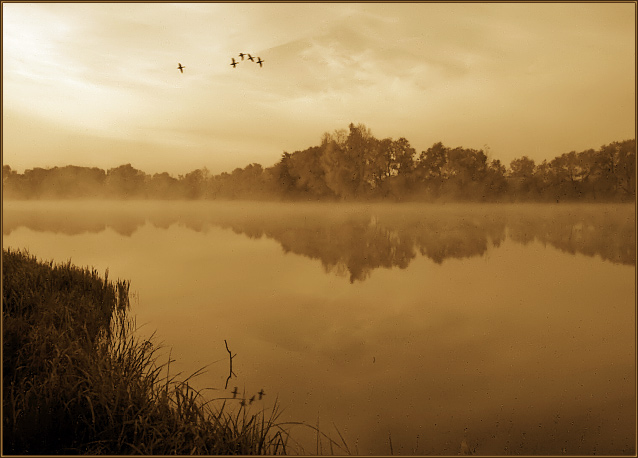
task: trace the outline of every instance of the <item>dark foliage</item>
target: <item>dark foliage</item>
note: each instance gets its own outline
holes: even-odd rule
[[[349,124],[349,128],[324,134],[320,145],[292,153],[284,152],[277,164],[264,169],[259,163],[216,175],[203,168],[175,178],[165,172],[151,176],[127,164],[105,171],[99,169],[70,166],[49,169],[35,168],[18,175],[9,165],[3,165],[3,194],[6,198],[19,199],[47,198],[52,199],[86,198],[149,199],[353,200],[476,201],[527,201],[550,202],[573,201],[634,201],[636,191],[636,141],[632,139],[601,146],[599,150],[572,151],[540,164],[525,156],[511,162],[508,169],[498,160],[490,160],[484,151],[460,147],[450,148],[439,142],[417,155],[406,138],[377,140],[364,125]]]

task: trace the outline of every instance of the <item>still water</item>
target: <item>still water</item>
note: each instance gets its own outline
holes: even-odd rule
[[[130,279],[137,324],[142,335],[153,334],[177,362],[170,369],[188,375],[206,365],[208,370],[193,382],[214,398],[230,397],[235,385],[247,400],[263,389],[265,396],[249,405],[250,410],[270,409],[276,399],[284,411],[279,421],[305,421],[338,440],[337,428],[354,454],[459,454],[462,442],[476,454],[636,454],[636,368],[635,207],[631,205],[384,205],[164,202],[3,202],[3,248],[25,248],[40,258],[109,270],[109,277]],[[330,448],[301,426],[290,427],[308,453],[328,453]],[[232,350],[234,375],[228,382],[228,356],[224,339]]]

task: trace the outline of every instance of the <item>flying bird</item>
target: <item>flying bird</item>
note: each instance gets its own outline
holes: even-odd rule
[[[179,69],[182,74],[183,72],[183,68],[186,68],[180,64],[182,63],[178,63],[178,65],[177,69]]]
[[[233,68],[236,68],[236,64],[237,66],[238,62],[236,62],[234,58],[232,58],[232,62],[233,63],[229,64],[233,66]]]
[[[253,57],[249,54],[247,54],[249,60],[254,62],[254,61]]]
[[[241,56],[242,62],[244,59],[245,54],[243,53],[239,53],[240,58]]]
[[[264,390],[263,389],[263,388],[258,392],[259,398],[260,401],[265,394]]]
[[[235,398],[237,396],[238,392],[238,387],[235,387],[233,391],[232,390],[233,398]]]
[[[257,63],[261,66],[259,67],[262,67],[262,63],[264,62],[259,56],[258,59],[256,63]]]

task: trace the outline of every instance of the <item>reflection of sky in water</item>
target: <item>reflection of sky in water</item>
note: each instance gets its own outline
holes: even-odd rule
[[[106,221],[96,209],[75,221],[62,211],[55,214],[56,232],[39,232],[49,220],[34,218],[26,230],[13,215],[4,222],[4,247],[27,247],[39,257],[110,269],[110,276],[129,278],[140,299],[135,309],[143,334],[158,330],[158,340],[173,348],[174,368],[188,374],[206,364],[213,363],[197,383],[222,389],[212,396],[226,396],[235,385],[250,395],[263,388],[268,394],[261,405],[268,406],[277,395],[285,409],[284,420],[302,420],[334,432],[332,421],[360,453],[388,454],[387,436],[390,431],[395,453],[457,454],[463,437],[478,453],[561,454],[563,449],[576,454],[633,452],[635,437],[635,259],[625,257],[630,247],[635,252],[633,207],[562,209],[494,211],[491,215],[477,210],[445,209],[435,215],[413,216],[383,206],[372,219],[367,208],[349,207],[326,214],[325,207],[286,215],[284,209],[262,208],[249,216],[247,205],[229,209],[217,204],[208,207],[202,222],[195,219],[195,206],[171,207],[181,216],[161,219],[138,209],[130,212],[143,222],[96,230],[78,230],[88,221],[93,228]],[[237,356],[232,366],[238,376],[223,390],[228,368],[224,338]],[[355,264],[368,268],[366,276],[349,283]],[[346,278],[324,272],[340,262],[346,266]],[[339,223],[351,219],[350,228],[341,230]],[[126,212],[113,205],[111,215]],[[75,230],[64,232],[65,219]]]

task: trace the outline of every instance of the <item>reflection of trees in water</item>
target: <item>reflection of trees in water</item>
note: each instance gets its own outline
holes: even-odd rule
[[[432,215],[425,223],[418,214],[407,217],[398,213],[379,215],[374,214],[346,215],[339,217],[309,219],[307,215],[289,216],[282,220],[272,219],[236,221],[230,226],[234,232],[254,238],[265,236],[279,242],[286,253],[290,252],[319,260],[326,271],[349,277],[351,282],[366,280],[374,269],[398,267],[405,270],[418,252],[440,264],[447,258],[465,258],[485,254],[490,243],[498,246],[505,236],[505,221],[492,222],[487,220],[457,221],[456,216]]]
[[[368,278],[372,270],[381,267],[387,268],[398,267],[402,269],[406,268],[415,256],[414,245],[409,238],[401,236],[398,231],[388,229],[374,222],[360,221],[351,221],[344,225],[335,225],[316,232],[319,237],[305,241],[292,232],[288,231],[286,240],[280,241],[285,250],[305,255],[311,250],[312,258],[320,259],[327,272],[335,272],[342,275],[349,275],[351,282]]]
[[[525,244],[535,241],[550,245],[567,253],[601,257],[614,263],[635,264],[635,213],[631,206],[583,206],[525,207],[496,206],[487,208],[475,207],[456,207],[452,210],[441,207],[351,207],[347,209],[337,206],[314,207],[310,210],[293,206],[238,207],[160,206],[150,208],[142,204],[138,206],[86,207],[80,212],[71,206],[48,211],[19,209],[4,212],[3,231],[6,236],[21,225],[37,231],[62,232],[68,234],[104,231],[108,226],[123,235],[129,236],[147,222],[158,228],[167,228],[176,224],[198,232],[206,231],[211,227],[221,227],[255,239],[266,237],[280,243],[284,251],[319,260],[326,271],[349,277],[351,282],[366,280],[374,269],[382,268],[406,268],[418,253],[441,265],[446,259],[459,259],[483,255],[493,246],[498,246],[508,237],[515,242]]]
[[[220,226],[229,226],[236,233],[245,235],[251,238],[259,238],[265,236],[280,243],[284,251],[319,260],[326,271],[350,277],[350,281],[367,279],[374,269],[381,267],[390,268],[394,267],[405,268],[416,255],[413,240],[409,237],[405,237],[396,230],[389,229],[377,223],[375,219],[368,216],[348,217],[341,219],[323,219],[317,216],[300,215],[296,217],[289,216],[285,219],[267,218],[260,220],[251,219],[242,221],[236,221],[231,225],[225,223]]]
[[[84,208],[79,212],[77,207],[69,206],[47,206],[43,205],[24,208],[17,208],[9,210],[5,208],[2,216],[3,234],[8,235],[14,230],[20,227],[25,227],[37,232],[45,232],[62,233],[68,235],[77,235],[87,233],[97,233],[102,232],[109,228],[121,235],[130,236],[145,222],[144,216],[135,211],[131,211],[125,208],[105,206],[101,204],[97,204],[93,207]]]
[[[432,220],[426,220],[419,232],[415,233],[415,240],[421,254],[440,264],[446,259],[453,258],[458,259],[482,255],[486,253],[490,244],[497,247],[505,238],[505,221],[501,219],[488,220],[475,218],[471,220],[462,219]]]
[[[593,206],[580,208],[576,211],[563,213],[556,207],[543,218],[534,218],[530,215],[523,214],[510,218],[508,225],[508,237],[519,243],[526,244],[535,240],[544,243],[571,254],[583,254],[589,256],[599,256],[603,259],[616,263],[635,265],[636,239],[635,214],[624,211],[614,211],[615,207],[610,208]]]

